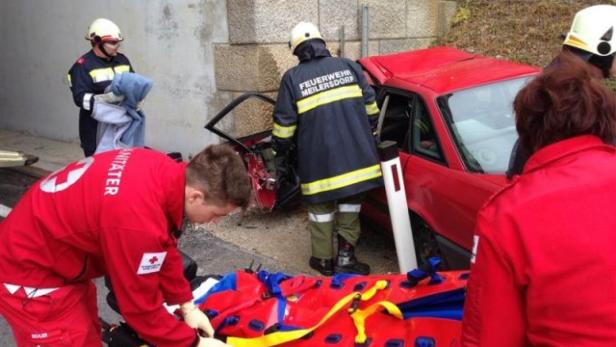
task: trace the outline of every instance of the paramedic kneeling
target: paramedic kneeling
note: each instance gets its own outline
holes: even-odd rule
[[[12,328],[18,346],[46,345],[101,346],[101,331],[97,315],[96,289],[91,279],[107,274],[111,279],[122,315],[142,338],[158,346],[187,346],[213,347],[226,345],[212,338],[213,330],[206,316],[192,304],[192,291],[183,274],[177,239],[184,218],[191,222],[203,223],[215,220],[249,204],[251,193],[250,183],[242,160],[234,150],[224,144],[205,148],[189,164],[179,163],[156,151],[136,148],[111,151],[85,158],[51,174],[31,187],[0,226],[0,311]],[[177,319],[165,310],[162,303],[182,305],[183,321]],[[197,335],[197,328],[208,334],[207,338]]]

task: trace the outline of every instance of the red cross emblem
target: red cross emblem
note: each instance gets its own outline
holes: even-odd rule
[[[153,256],[153,257],[149,259],[150,264],[155,264],[158,260],[159,259],[155,256]]]
[[[94,161],[93,157],[88,157],[76,162],[72,163],[65,167],[53,173],[41,182],[40,186],[43,191],[51,193],[61,191],[67,188],[73,184],[84,174],[87,169]]]

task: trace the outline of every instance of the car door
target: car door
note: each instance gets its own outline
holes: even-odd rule
[[[274,154],[271,144],[271,130],[268,125],[265,130],[258,126],[250,127],[250,120],[266,118],[271,117],[275,100],[266,95],[253,92],[249,92],[238,97],[226,106],[206,124],[205,128],[227,141],[238,151],[244,160],[251,180],[257,206],[263,209],[270,210],[278,208],[295,199],[299,194],[299,180],[292,186],[286,186],[285,192],[277,192],[276,175],[274,161]]]

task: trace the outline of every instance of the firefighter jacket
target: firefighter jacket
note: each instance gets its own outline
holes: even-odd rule
[[[76,106],[80,108],[79,119],[79,130],[81,145],[87,155],[93,154],[96,148],[96,141],[97,121],[90,116],[93,109],[94,95],[104,93],[106,88],[110,85],[116,74],[127,72],[134,72],[129,60],[126,56],[120,53],[110,59],[106,59],[96,56],[94,52],[91,50],[78,59],[68,72],[68,79],[74,102]]]
[[[188,346],[196,340],[195,331],[168,313],[162,303],[179,304],[192,300],[192,293],[188,282],[183,276],[181,257],[176,247],[177,241],[170,232],[181,227],[184,206],[185,166],[172,160],[165,155],[152,150],[136,148],[110,151],[75,162],[43,179],[31,187],[0,226],[0,283],[7,285],[49,289],[87,281],[105,274],[109,275],[123,316],[142,338],[158,346]]]
[[[375,142],[371,132],[371,121],[375,123],[379,112],[374,92],[367,82],[359,65],[347,59],[331,57],[324,44],[317,40],[310,40],[298,47],[296,54],[300,59],[300,64],[290,69],[283,75],[273,116],[273,137],[275,149],[278,156],[290,156],[289,143],[295,143],[297,156],[297,169],[300,180],[301,191],[305,201],[309,203],[320,203],[354,195],[381,185],[381,172]],[[309,54],[299,51],[303,49],[309,49]]]
[[[515,177],[512,184],[491,198],[479,212],[470,277],[464,310],[462,346],[616,346],[616,236],[614,229],[616,225],[616,184],[616,147],[603,143],[599,138],[587,135],[568,139],[549,145],[532,154],[521,175]]]

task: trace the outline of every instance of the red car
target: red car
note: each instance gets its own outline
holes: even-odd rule
[[[449,268],[463,268],[468,266],[476,213],[488,197],[506,184],[505,173],[513,145],[517,138],[512,107],[513,99],[522,86],[541,70],[537,68],[490,57],[477,55],[446,47],[438,47],[402,53],[362,58],[359,61],[375,90],[381,111],[377,130],[379,141],[395,141],[399,148],[409,210],[418,254],[421,259],[435,254],[442,256]],[[250,170],[258,201],[262,207],[271,208],[275,205],[275,183],[268,132],[237,139],[215,127],[216,123],[237,105],[253,96],[273,104],[274,100],[258,94],[247,94],[236,100],[217,115],[206,127],[241,147]],[[379,228],[391,229],[384,188],[372,191],[361,210],[365,221]]]

